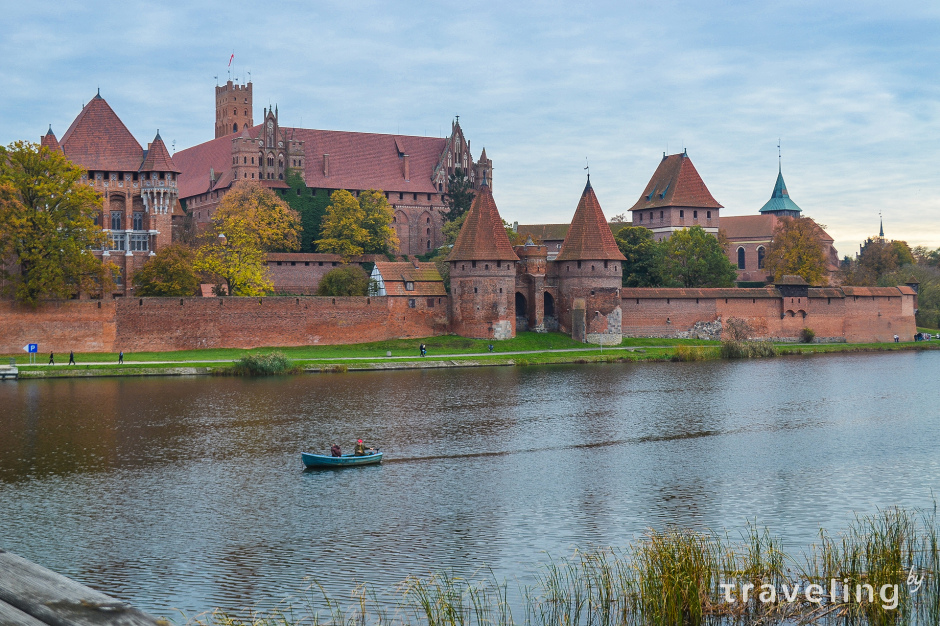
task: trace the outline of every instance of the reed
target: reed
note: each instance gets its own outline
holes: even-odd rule
[[[716,359],[720,357],[720,351],[714,347],[706,346],[696,346],[678,345],[675,349],[671,360],[675,362],[686,362],[712,360]]]
[[[822,529],[819,541],[797,559],[786,554],[771,531],[751,525],[738,541],[717,534],[681,529],[650,531],[625,549],[597,548],[576,551],[570,558],[551,559],[536,571],[535,584],[520,588],[521,626],[724,626],[804,624],[835,626],[871,626],[940,623],[940,565],[936,511],[920,515],[900,509],[889,509],[859,519],[835,536]],[[515,626],[507,586],[491,572],[481,580],[440,573],[425,578],[409,577],[399,586],[390,604],[362,585],[353,592],[350,603],[336,602],[315,582],[305,605],[289,605],[265,615],[250,613],[244,618],[218,611],[189,621],[198,626],[293,626],[302,624],[340,626]],[[882,587],[898,590],[894,607],[881,596]],[[821,592],[818,602],[802,590],[818,584]],[[920,584],[915,590],[910,581],[912,571]],[[798,588],[802,591],[788,596],[783,591]],[[862,585],[863,596],[856,596],[856,585]],[[728,601],[728,588],[736,589]]]
[[[720,347],[720,352],[721,358],[730,359],[752,358],[773,357],[779,354],[777,347],[772,342],[766,341],[723,341]]]

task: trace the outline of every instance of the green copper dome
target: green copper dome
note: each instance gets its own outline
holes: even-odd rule
[[[760,213],[770,213],[780,215],[785,215],[797,217],[801,212],[800,207],[790,199],[782,174],[782,170],[780,168],[774,189],[770,200],[760,209]]]

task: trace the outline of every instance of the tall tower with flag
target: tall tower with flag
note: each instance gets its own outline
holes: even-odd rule
[[[230,78],[224,85],[215,87],[216,107],[215,138],[217,138],[239,132],[245,128],[253,127],[252,90],[252,84],[249,79],[248,83],[240,84]],[[229,61],[230,68],[234,59],[233,53]]]

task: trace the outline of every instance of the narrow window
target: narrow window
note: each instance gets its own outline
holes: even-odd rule
[[[742,270],[745,269],[745,250],[743,247],[739,247],[737,253],[738,265],[738,269]]]
[[[679,215],[680,219],[684,218],[684,210],[681,210],[680,208]]]
[[[757,249],[758,257],[758,269],[764,269],[764,264],[765,250],[762,246]]]
[[[693,219],[697,219],[697,210],[696,210],[694,211],[693,212]]]

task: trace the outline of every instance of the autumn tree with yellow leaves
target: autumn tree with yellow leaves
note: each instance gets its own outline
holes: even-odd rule
[[[826,227],[815,223],[811,218],[805,217],[795,218],[782,216],[774,230],[773,238],[764,260],[767,271],[772,274],[775,281],[786,275],[799,275],[811,285],[824,285],[829,281],[825,278],[826,266],[825,257],[819,232]]]
[[[42,298],[69,298],[81,292],[98,293],[110,291],[116,266],[104,262],[92,252],[106,241],[105,233],[94,221],[101,209],[102,200],[98,192],[81,182],[82,168],[70,162],[61,152],[27,142],[18,141],[0,149],[0,261],[0,272],[5,292],[19,301],[36,306]]]
[[[213,277],[222,292],[235,296],[260,296],[272,291],[273,285],[267,274],[267,253],[273,251],[293,251],[299,248],[300,217],[286,203],[273,192],[257,183],[239,182],[224,196],[217,209],[205,238],[206,242],[197,250],[194,268]]]
[[[346,263],[350,258],[363,254],[388,254],[397,249],[399,241],[391,224],[394,216],[393,211],[382,191],[370,190],[361,192],[358,199],[346,190],[337,190],[331,196],[331,203],[327,208],[322,224],[321,238],[315,242],[320,252],[339,254]]]

